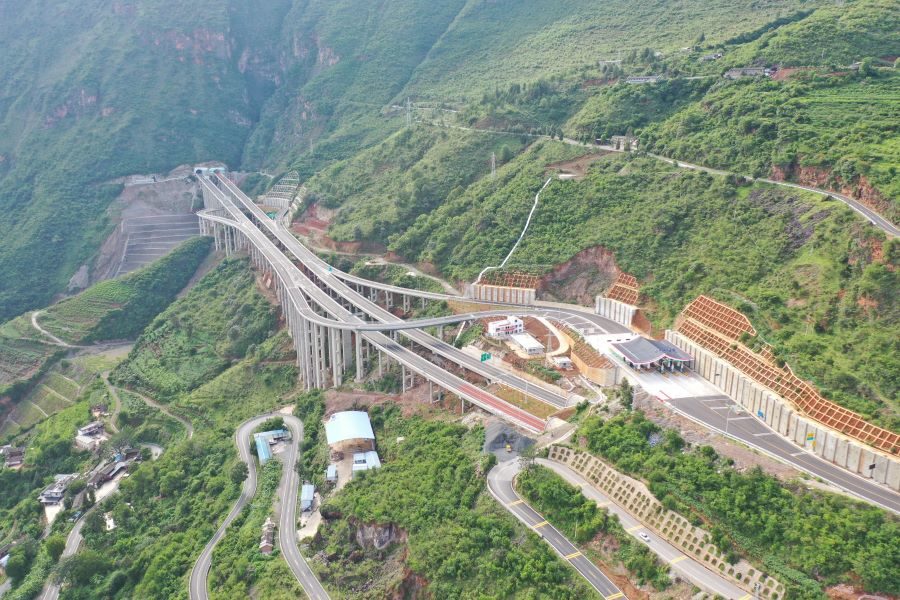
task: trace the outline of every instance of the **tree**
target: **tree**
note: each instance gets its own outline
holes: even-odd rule
[[[233,466],[230,472],[230,478],[233,483],[238,484],[242,482],[247,478],[248,474],[248,467],[246,463],[242,462],[236,462]]]
[[[10,552],[8,561],[5,569],[8,576],[15,581],[20,581],[27,574],[30,567],[30,560],[25,548],[15,547]]]
[[[633,405],[633,390],[627,379],[623,377],[620,389],[620,399],[623,407],[627,410],[631,410]]]
[[[77,585],[87,585],[95,575],[101,575],[109,571],[111,565],[103,555],[95,551],[88,549],[80,552],[66,559],[60,566],[58,574],[59,581],[67,581]]]
[[[62,535],[58,534],[55,534],[48,537],[45,544],[46,550],[48,554],[54,562],[58,561],[64,550],[66,541]]]

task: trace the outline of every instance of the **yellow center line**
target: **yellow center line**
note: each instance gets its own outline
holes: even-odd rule
[[[624,593],[620,592],[619,592],[609,596],[605,596],[606,600],[616,600],[616,599],[624,597]]]
[[[507,506],[515,506],[524,503],[524,500],[522,499],[518,499],[507,504]]]
[[[581,551],[577,551],[564,557],[565,559],[570,560],[577,557],[582,555]]]
[[[638,530],[643,528],[643,525],[638,524],[627,529],[626,528],[626,532],[631,533]]]
[[[545,520],[533,525],[534,530],[544,526],[548,524],[548,521]]]
[[[681,555],[671,560],[669,564],[675,564],[684,560],[686,560],[687,556]]]
[[[753,597],[752,596],[751,594],[747,594],[739,599],[740,600],[749,600]]]

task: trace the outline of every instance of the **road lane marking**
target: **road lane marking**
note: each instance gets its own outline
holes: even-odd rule
[[[605,508],[611,505],[613,503],[609,502],[605,502],[601,503],[598,503],[597,506],[601,508]]]
[[[758,437],[776,435],[776,433],[774,432],[761,432],[752,434],[756,437]]]
[[[750,594],[746,594],[746,595],[740,598],[739,600],[750,600],[753,596]]]
[[[524,501],[523,499],[519,499],[508,503],[507,506],[515,506],[524,503]]]
[[[684,560],[686,560],[687,556],[681,555],[677,557],[668,562],[671,565],[675,564]]]
[[[567,560],[570,560],[578,557],[582,555],[581,551],[577,551],[575,552],[570,554],[563,557]]]
[[[644,526],[639,524],[626,529],[626,532],[631,533],[643,528],[643,527]]]
[[[620,592],[607,596],[606,595],[606,600],[616,600],[616,599],[624,597],[624,593]]]
[[[797,457],[805,455],[807,453],[804,451],[799,451],[801,452],[791,453],[790,456],[793,457]]]
[[[532,526],[535,529],[541,528],[542,527],[548,525],[548,521],[545,520]]]

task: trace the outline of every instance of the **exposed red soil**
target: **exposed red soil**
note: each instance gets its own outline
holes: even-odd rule
[[[783,81],[788,79],[795,74],[799,72],[810,70],[814,69],[814,67],[784,67],[777,70],[771,77],[772,80]]]
[[[792,181],[802,184],[829,190],[852,197],[891,220],[892,203],[863,176],[859,176],[853,182],[847,182],[832,173],[830,169],[813,166],[790,165],[786,167],[773,164],[770,174],[770,178],[776,181]]]
[[[586,306],[594,306],[595,296],[609,289],[621,271],[617,266],[613,252],[602,246],[595,246],[581,251],[569,260],[553,268],[551,272],[541,278],[537,289],[539,294],[546,299],[573,302]]]
[[[592,153],[581,156],[571,160],[563,161],[549,164],[545,167],[549,171],[556,171],[563,174],[569,174],[574,175],[574,179],[578,180],[584,178],[590,165],[597,161],[604,156],[611,152],[602,151],[597,153]]]

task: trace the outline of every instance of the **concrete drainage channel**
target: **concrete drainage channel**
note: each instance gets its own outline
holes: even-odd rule
[[[179,215],[168,215],[137,217],[125,220],[123,226],[127,236],[125,248],[116,276],[122,275],[144,266],[165,255],[187,239],[200,234],[198,217],[194,214],[181,214]]]

